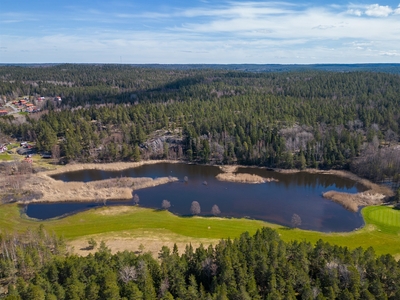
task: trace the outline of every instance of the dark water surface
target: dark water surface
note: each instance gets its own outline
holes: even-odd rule
[[[238,172],[276,178],[280,181],[262,184],[251,184],[224,182],[216,180],[215,176],[221,172],[218,167],[181,164],[160,163],[162,164],[146,165],[137,168],[120,171],[85,170],[61,174],[53,176],[56,180],[85,182],[118,177],[150,177],[154,178],[169,176],[178,177],[180,181],[136,191],[140,198],[140,206],[151,208],[161,208],[162,199],[170,200],[171,204],[170,212],[180,215],[190,215],[191,201],[199,201],[201,208],[201,215],[209,215],[213,205],[217,204],[223,217],[249,218],[263,220],[287,226],[291,226],[291,218],[294,213],[298,214],[302,220],[300,228],[328,232],[350,231],[362,226],[364,222],[360,213],[349,212],[339,205],[322,197],[322,193],[331,190],[353,193],[363,191],[363,187],[351,180],[331,175],[304,173],[285,174],[254,168],[239,168]],[[54,203],[50,204],[30,204],[27,208],[27,215],[34,218],[47,219],[103,205],[103,203]],[[133,201],[108,201],[106,205],[133,205]],[[189,177],[187,183],[183,180],[185,176]]]

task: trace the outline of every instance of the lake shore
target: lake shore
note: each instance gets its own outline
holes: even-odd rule
[[[55,169],[41,172],[41,174],[45,174],[49,176],[63,173],[76,171],[83,170],[92,170],[115,171],[119,171],[139,167],[145,165],[149,165],[161,163],[182,163],[182,161],[170,160],[145,160],[147,161],[133,162],[125,162],[103,163],[98,164],[92,163],[78,163],[68,164],[64,166],[59,166]]]
[[[327,170],[305,169],[304,172],[315,174],[327,174],[341,177],[352,180],[362,185],[367,189],[366,191],[353,194],[335,191],[328,191],[323,193],[323,197],[327,199],[335,202],[341,205],[345,208],[353,212],[357,212],[360,206],[364,206],[379,205],[385,202],[386,199],[394,196],[393,190],[386,186],[377,184],[360,177],[353,173],[342,170]],[[290,174],[300,172],[300,170],[274,170],[284,174]]]
[[[24,190],[28,190],[34,193],[42,196],[29,201],[29,203],[68,202],[82,202],[116,200],[127,200],[132,199],[135,190],[153,187],[171,182],[178,181],[177,177],[163,177],[154,179],[145,177],[139,178],[115,178],[97,181],[87,182],[65,182],[53,179],[52,175],[82,170],[97,170],[118,171],[138,167],[143,165],[160,163],[165,161],[156,160],[139,162],[125,163],[120,162],[105,164],[73,164],[59,167],[55,169],[41,172],[27,179],[24,185]],[[177,163],[177,161],[168,161],[168,163]],[[23,200],[18,203],[27,204]]]
[[[178,181],[177,177],[163,177],[154,179],[145,177],[139,178],[115,178],[84,183],[85,182],[65,182],[57,180],[43,174],[40,174],[27,180],[24,188],[42,196],[40,198],[31,200],[29,203],[58,202],[84,202],[95,201],[100,202],[110,200],[128,200],[133,198],[134,191],[145,188],[153,187],[171,182]],[[25,204],[26,202],[21,202]]]
[[[145,165],[163,163],[186,163],[181,161],[167,160],[150,160],[138,162],[121,162],[101,164],[72,164],[64,166],[60,166],[55,169],[41,172],[33,176],[25,182],[24,189],[33,191],[44,196],[38,199],[34,199],[29,202],[54,202],[77,201],[94,201],[120,199],[132,199],[132,191],[155,186],[178,180],[178,178],[166,177],[154,179],[150,178],[117,178],[85,183],[81,182],[64,182],[51,178],[52,175],[82,170],[93,170],[118,171],[138,167]],[[393,196],[393,192],[390,188],[373,183],[354,174],[346,171],[336,170],[319,170],[313,169],[297,170],[293,170],[274,169],[274,171],[285,174],[304,172],[316,174],[329,174],[350,179],[364,186],[368,190],[361,193],[351,194],[333,191],[329,191],[323,194],[325,198],[341,204],[347,209],[353,211],[357,211],[359,206],[363,206],[381,204],[388,197]],[[273,178],[265,178],[252,174],[234,173],[240,168],[247,168],[268,169],[264,167],[256,167],[236,165],[227,165],[225,166],[219,166],[222,171],[217,177],[217,179],[226,181],[248,183],[263,183],[277,180]]]
[[[353,212],[357,212],[360,206],[366,206],[377,205],[382,204],[386,196],[379,193],[375,193],[368,191],[354,194],[350,194],[341,192],[333,191],[330,191],[323,193],[323,197],[330,200],[342,205],[345,208]]]

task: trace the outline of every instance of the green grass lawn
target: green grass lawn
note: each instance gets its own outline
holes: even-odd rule
[[[43,224],[47,230],[52,231],[63,236],[68,240],[78,239],[86,236],[95,235],[123,236],[129,232],[129,236],[134,237],[136,232],[146,231],[148,235],[158,235],[161,229],[164,235],[169,233],[174,236],[178,235],[182,237],[211,239],[234,238],[246,231],[252,234],[258,229],[265,226],[276,229],[284,241],[299,240],[306,240],[313,244],[320,239],[330,243],[351,248],[361,247],[366,248],[373,246],[377,254],[392,254],[400,259],[400,211],[385,206],[367,207],[362,211],[367,225],[360,230],[348,233],[326,233],[286,228],[282,226],[255,220],[194,217],[178,217],[167,211],[161,211],[136,207],[126,207],[122,209],[115,207],[104,207],[76,214],[62,219],[45,221],[40,221],[29,220],[20,216],[19,208],[14,204],[0,205],[0,230],[15,231],[22,231]]]
[[[9,161],[13,159],[14,158],[10,155],[6,153],[1,153],[0,156],[0,161]]]
[[[363,211],[364,215],[364,219],[369,223],[371,223],[378,227],[377,229],[387,233],[391,233],[398,234],[400,226],[400,210],[397,210],[390,207],[376,206],[366,207]]]
[[[18,143],[12,143],[7,146],[8,150],[15,149],[13,148],[17,148],[21,145]]]

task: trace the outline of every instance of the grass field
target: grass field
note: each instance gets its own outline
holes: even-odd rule
[[[392,254],[400,260],[400,211],[385,206],[367,207],[362,210],[367,225],[360,230],[349,233],[332,233],[328,234],[318,232],[286,228],[282,226],[254,220],[193,217],[178,217],[167,211],[161,211],[136,207],[103,207],[73,215],[62,219],[38,222],[21,217],[19,208],[16,204],[0,205],[0,230],[13,231],[21,231],[43,224],[47,230],[52,231],[65,237],[69,242],[89,236],[100,236],[104,238],[113,238],[117,237],[133,239],[137,237],[150,236],[155,239],[170,236],[184,242],[189,242],[198,239],[215,240],[228,237],[233,238],[237,237],[243,232],[247,231],[252,234],[258,229],[265,226],[276,229],[284,241],[299,240],[306,240],[313,244],[320,239],[330,243],[351,248],[361,247],[366,248],[373,246],[377,254]]]
[[[10,155],[6,153],[1,153],[0,156],[0,161],[9,161],[13,159],[14,158]]]
[[[400,210],[393,209],[389,207],[375,206],[365,208],[363,212],[364,218],[369,223],[371,223],[378,227],[376,229],[389,233],[398,234],[400,226]]]

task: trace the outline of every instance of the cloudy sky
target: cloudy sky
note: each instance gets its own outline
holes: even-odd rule
[[[214,63],[220,64],[239,63],[277,63],[281,64],[340,63],[400,63],[400,1],[374,1],[350,2],[339,0],[334,2],[318,0],[278,2],[274,1],[164,0],[139,1],[59,0],[24,1],[20,0],[0,0],[0,63],[44,63],[48,62],[89,63]]]

